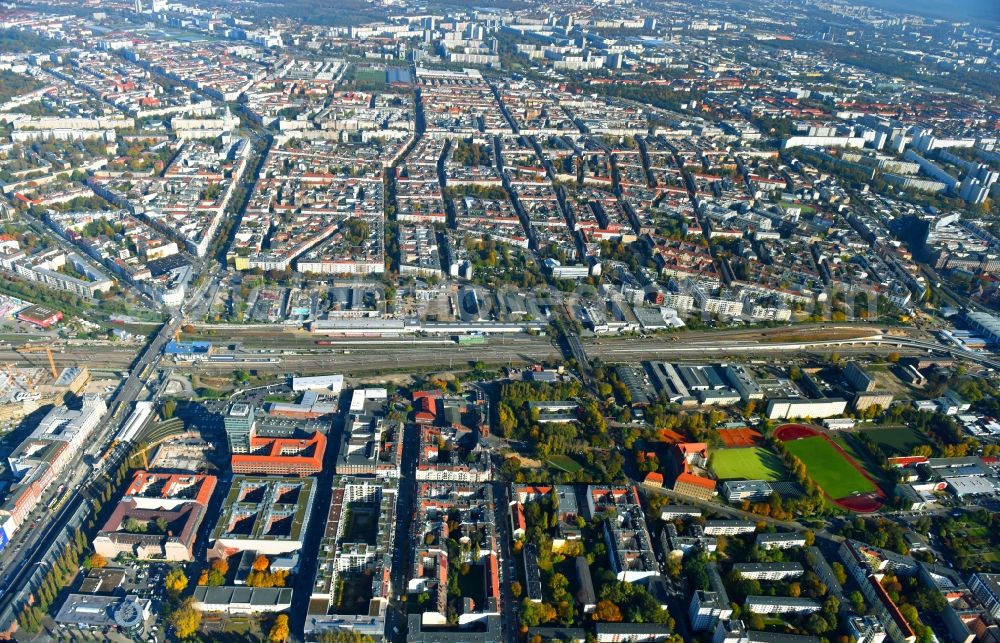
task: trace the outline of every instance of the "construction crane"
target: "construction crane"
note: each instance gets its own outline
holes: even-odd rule
[[[16,379],[15,374],[14,365],[10,363],[5,364],[4,373],[7,379],[7,387],[13,388],[16,384],[20,388]]]
[[[44,351],[47,355],[51,374],[54,380],[58,378],[58,371],[56,367],[53,355],[53,351],[50,345],[34,344],[24,344],[14,350],[21,354],[30,354]]]
[[[37,343],[27,343],[19,346],[14,349],[20,353],[34,353],[41,352],[46,350],[50,350],[50,348],[47,344]]]
[[[176,343],[180,341],[180,336],[184,327],[187,323],[187,319],[182,319],[180,323],[175,330],[173,335],[173,339]]]
[[[157,444],[147,445],[143,448],[137,452],[132,455],[133,458],[139,456],[142,460],[142,469],[149,469],[148,453],[151,449],[159,445],[157,442]]]

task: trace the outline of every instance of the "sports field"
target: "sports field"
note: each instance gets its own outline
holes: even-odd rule
[[[778,456],[765,448],[759,447],[737,448],[717,449],[713,451],[710,460],[710,466],[720,480],[737,479],[745,479],[775,481],[785,479],[787,475],[786,469]]]
[[[755,429],[747,427],[723,429],[717,430],[724,447],[749,447],[756,446],[762,443],[763,437],[761,433]]]
[[[836,499],[848,497],[853,495],[870,493],[877,490],[876,485],[857,470],[835,446],[832,442],[822,436],[818,436],[800,438],[786,442],[787,450],[804,462],[808,474],[830,498]]]
[[[902,456],[911,455],[917,446],[931,444],[930,440],[924,435],[915,429],[908,427],[900,427],[896,428],[880,428],[864,429],[860,431],[871,437],[875,442],[879,444],[887,456]]]
[[[548,458],[547,463],[558,470],[574,474],[583,469],[582,465],[571,457],[566,455],[555,455]]]

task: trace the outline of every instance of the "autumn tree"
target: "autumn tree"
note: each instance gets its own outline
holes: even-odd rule
[[[184,639],[192,637],[198,630],[200,626],[202,616],[200,611],[194,607],[194,601],[193,597],[189,597],[172,613],[169,620],[171,624],[175,629],[178,639]]]
[[[175,594],[178,594],[184,591],[188,584],[188,580],[182,568],[175,568],[168,573],[165,580],[165,586],[168,592]]]
[[[608,600],[601,600],[596,604],[596,608],[592,615],[593,621],[610,622],[621,622],[623,618],[620,608],[614,603]]]
[[[255,571],[266,571],[269,567],[269,560],[266,556],[262,555],[258,555],[254,561],[251,568]]]
[[[99,569],[104,567],[107,565],[107,561],[105,557],[101,554],[94,552],[87,560],[87,566],[93,569]]]
[[[673,620],[669,612],[651,595],[647,589],[637,583],[617,582],[611,582],[605,584],[600,593],[600,600],[610,602],[617,606],[625,622],[640,623],[655,623],[673,627]],[[688,567],[689,577],[692,570]],[[696,586],[701,583],[693,581]],[[706,577],[705,584],[708,582]]]
[[[521,608],[521,621],[523,625],[530,628],[555,620],[557,616],[556,610],[549,604],[542,602],[534,602],[526,598],[522,601]]]
[[[276,570],[271,572],[255,570],[250,572],[246,579],[246,585],[252,587],[271,588],[276,587],[280,588],[285,586],[288,575],[288,570]]]
[[[213,561],[211,565],[211,570],[216,571],[224,576],[228,573],[229,569],[228,561],[224,558],[220,558]]]
[[[498,408],[498,417],[501,433],[505,438],[509,438],[512,436],[517,425],[517,421],[514,412],[510,407],[503,403],[501,403]]]
[[[268,640],[274,643],[281,643],[287,640],[290,636],[290,632],[288,618],[287,614],[279,614],[276,618],[268,634]]]
[[[333,631],[328,630],[321,633],[317,639],[317,643],[374,643],[374,641],[370,636],[354,631],[345,631],[343,630]]]
[[[228,562],[224,559],[217,559],[211,564],[210,568],[202,570],[197,583],[200,586],[220,586],[225,584],[227,574],[229,569]]]
[[[202,576],[199,580],[199,585],[220,586],[225,584],[227,574],[229,570],[228,562],[224,559],[219,558],[213,561],[209,569],[202,572]]]

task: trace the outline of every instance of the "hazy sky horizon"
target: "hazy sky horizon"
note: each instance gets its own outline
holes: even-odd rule
[[[935,18],[961,20],[967,20],[993,26],[1000,25],[1000,0],[950,0],[946,3],[936,0],[858,0],[862,3],[888,10],[908,12]]]

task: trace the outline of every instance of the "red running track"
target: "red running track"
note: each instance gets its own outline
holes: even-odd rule
[[[776,428],[773,435],[783,442],[810,437],[820,437],[830,444],[852,467],[872,483],[876,487],[874,492],[860,496],[849,496],[842,498],[832,498],[824,489],[824,495],[837,505],[847,510],[859,513],[872,513],[879,510],[885,504],[886,496],[875,479],[852,458],[843,448],[824,433],[810,426],[799,424],[786,424]]]

